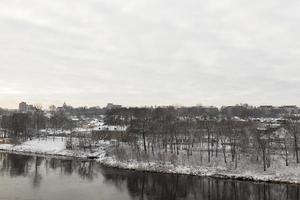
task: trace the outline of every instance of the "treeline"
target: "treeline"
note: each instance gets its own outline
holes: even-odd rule
[[[220,108],[214,107],[213,106],[209,107],[200,106],[184,107],[180,107],[176,108],[179,114],[186,115],[208,119],[230,119],[234,117],[238,117],[243,119],[256,118],[273,118],[297,116],[300,114],[300,109],[295,106],[284,106],[280,107],[268,106],[261,106],[257,107],[246,104],[240,104],[233,106],[224,106]],[[106,113],[111,114],[114,112],[119,112],[123,113],[123,117],[127,118],[133,115],[133,114],[139,110],[144,108],[133,108],[135,107],[129,108],[124,107],[122,108],[113,109],[109,110],[106,110]],[[149,107],[146,109],[154,109],[154,107]],[[159,109],[162,107],[158,107]]]
[[[180,162],[186,162],[195,161],[199,164],[221,161],[226,164],[231,163],[236,169],[242,159],[249,158],[256,162],[261,162],[265,171],[271,166],[273,158],[284,161],[286,166],[293,161],[299,164],[299,143],[300,125],[298,121],[289,119],[275,126],[250,120],[236,120],[229,118],[216,118],[208,115],[204,117],[199,114],[198,110],[192,110],[183,108],[167,107],[160,107],[156,108],[123,108],[110,110],[107,114],[105,119],[105,123],[111,125],[127,126],[127,133],[130,139],[126,141],[129,145],[134,153],[128,154],[128,151],[120,149],[117,144],[116,151],[120,159],[133,158],[178,163],[180,158]],[[183,161],[182,156],[187,160]]]
[[[94,107],[80,107],[78,108],[73,108],[69,110],[71,115],[74,115],[78,117],[84,116],[87,117],[95,117],[100,115],[104,115],[105,114],[105,110],[104,108]]]
[[[0,125],[4,133],[4,137],[17,138],[21,138],[25,140],[34,136],[40,136],[40,130],[48,128],[57,129],[69,130],[74,128],[75,126],[74,122],[63,112],[55,112],[50,118],[46,117],[44,111],[40,109],[37,109],[33,112],[23,113],[15,112],[4,115],[2,117]]]
[[[84,117],[97,117],[100,115],[104,115],[106,110],[105,108],[95,107],[77,107],[77,108],[64,104],[63,107],[59,107],[57,108],[54,106],[50,106],[50,112],[53,113],[59,112],[63,112],[68,115],[75,116],[79,117],[77,118]]]
[[[23,137],[26,139],[32,136],[34,132],[39,130],[45,128],[46,124],[46,119],[44,116],[43,111],[35,111],[37,112],[29,113],[12,113],[7,115],[3,115],[2,117],[1,124],[1,128],[4,129],[4,137],[9,137],[14,138]]]

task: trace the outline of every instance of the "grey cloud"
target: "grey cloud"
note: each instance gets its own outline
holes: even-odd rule
[[[1,0],[0,5],[0,96],[0,105],[11,107],[15,107],[17,102],[23,99],[30,102],[46,104],[68,102],[75,105],[103,105],[110,101],[127,105],[146,105],[175,104],[192,105],[200,103],[207,105],[219,105],[247,102],[251,104],[296,104],[300,96],[298,91],[299,87],[300,42],[298,38],[300,31],[298,25],[300,18],[300,2],[293,0],[288,2],[281,0],[254,1],[226,0],[199,1],[159,0],[148,1],[144,0],[106,0],[47,0],[43,1],[33,0],[22,1],[12,0]]]

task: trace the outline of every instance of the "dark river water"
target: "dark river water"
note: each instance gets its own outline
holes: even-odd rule
[[[128,199],[149,200],[173,200],[177,199],[200,200],[300,200],[300,186],[284,184],[268,184],[226,180],[179,175],[173,175],[153,173],[136,172],[132,171],[115,169],[101,166],[94,162],[88,162],[31,156],[0,153],[0,200],[73,200],[124,200]]]

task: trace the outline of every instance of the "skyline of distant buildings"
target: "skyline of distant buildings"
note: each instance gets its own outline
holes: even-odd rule
[[[295,105],[283,105],[281,106],[265,105],[255,107],[265,112],[270,112],[273,110],[279,110],[284,111],[288,113],[299,114],[300,112],[300,107],[299,107]],[[24,101],[23,101],[19,103],[19,106],[18,111],[24,113],[29,112],[33,112],[35,108],[35,106]],[[56,107],[55,105],[51,105],[47,110],[52,111],[62,111],[70,109],[74,108],[73,107],[68,105],[65,103],[61,106]],[[227,111],[231,112],[234,110],[239,109],[239,107],[247,107],[250,105],[246,104],[236,104],[238,105],[230,106],[224,106],[224,107]],[[111,110],[112,109],[122,108],[122,105],[110,103],[107,103],[106,107],[103,107],[103,109]],[[213,109],[212,108],[218,109],[214,106],[200,106],[200,107]],[[94,108],[98,108],[100,109],[101,108],[97,106]]]
[[[18,107],[18,111],[22,113],[31,112],[36,108],[35,106],[31,104],[27,104],[27,102],[23,101],[21,102],[20,102]],[[73,107],[68,105],[64,102],[62,106],[55,107],[57,106],[53,105],[50,105],[48,109],[50,111],[64,111],[73,108]],[[122,108],[122,105],[115,104],[111,103],[107,103],[106,107],[103,107],[108,110],[119,108]],[[97,106],[95,106],[98,108],[101,108]]]

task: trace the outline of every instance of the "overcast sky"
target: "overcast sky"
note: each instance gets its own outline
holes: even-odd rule
[[[230,105],[240,103],[281,105],[286,104],[300,105],[300,0],[294,0],[166,0],[15,0],[0,0],[0,107],[15,108],[20,100],[24,100],[34,104],[40,103],[46,106],[53,104],[61,105],[64,101],[75,106],[86,105],[97,105],[104,106],[107,102],[111,102],[130,106],[178,104],[183,105]]]

